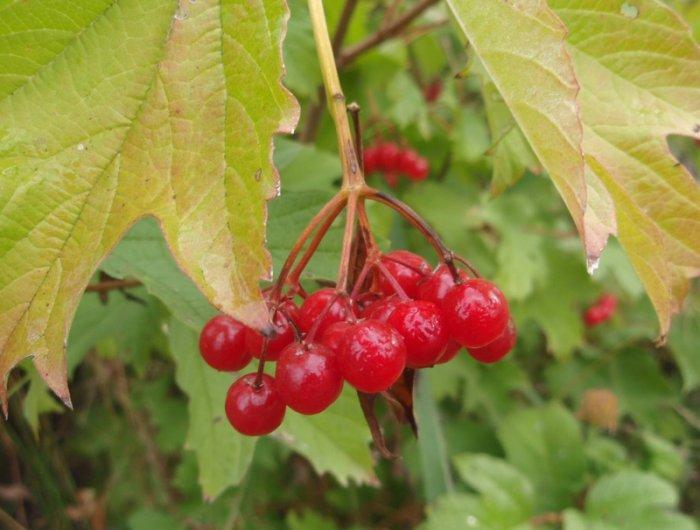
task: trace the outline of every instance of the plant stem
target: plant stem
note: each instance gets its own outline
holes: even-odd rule
[[[141,286],[142,282],[135,279],[122,279],[124,280],[115,279],[113,280],[109,280],[101,281],[97,283],[88,285],[85,289],[85,292],[104,292],[112,290]]]
[[[6,512],[0,507],[0,525],[8,530],[27,530],[26,528],[14,519]]]

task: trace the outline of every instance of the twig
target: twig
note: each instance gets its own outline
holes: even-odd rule
[[[427,9],[437,3],[438,0],[422,0],[397,18],[390,24],[381,28],[375,33],[364,40],[342,51],[338,59],[338,67],[341,68],[345,67],[364,53],[398,34]]]
[[[85,290],[85,292],[105,292],[113,290],[136,287],[142,285],[141,281],[134,279],[125,279],[121,280],[115,279],[113,280],[109,280],[101,281],[97,283],[88,285]]]
[[[557,524],[563,522],[563,517],[561,513],[555,512],[548,512],[535,516],[530,519],[530,525],[535,527],[544,525],[548,525]]]
[[[0,526],[9,530],[28,530],[13,518],[5,511],[0,507]]]
[[[305,126],[300,136],[300,140],[305,143],[313,140],[318,130],[325,103],[325,91],[322,84],[317,87],[317,100],[310,108],[306,120]],[[333,54],[337,57],[339,53],[348,30],[350,21],[359,0],[346,0],[344,7],[339,20],[336,26],[332,41]]]

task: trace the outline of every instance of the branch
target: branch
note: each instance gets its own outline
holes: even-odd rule
[[[107,292],[113,290],[135,287],[143,285],[141,281],[133,279],[125,279],[121,280],[116,279],[112,280],[106,280],[93,284],[88,285],[85,290],[85,292]]]
[[[14,519],[6,512],[0,507],[0,526],[9,530],[27,530],[26,528]]]
[[[343,68],[355,60],[361,55],[371,49],[402,32],[409,24],[426,10],[438,2],[438,0],[422,0],[414,6],[398,17],[390,24],[381,28],[373,35],[341,52],[338,62],[338,67]]]

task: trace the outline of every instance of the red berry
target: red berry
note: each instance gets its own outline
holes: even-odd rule
[[[275,386],[275,381],[273,377],[263,374],[260,386],[255,387],[256,373],[250,373],[241,377],[234,382],[229,389],[226,397],[225,410],[230,423],[240,433],[251,436],[258,436],[268,434],[273,431],[281,424],[285,414],[285,405]]]
[[[401,172],[409,176],[412,175],[417,162],[421,159],[420,155],[414,150],[410,149],[406,149],[400,152],[397,162],[397,169]]]
[[[610,319],[616,310],[618,302],[617,298],[611,294],[603,294],[584,314],[584,321],[587,327],[592,327],[600,324]]]
[[[455,284],[451,273],[449,269],[445,264],[441,264],[432,274],[426,276],[419,282],[417,290],[417,298],[435,303],[439,306],[447,293]],[[463,282],[469,279],[468,273],[460,269],[459,276]]]
[[[365,174],[369,174],[375,172],[379,167],[379,149],[376,147],[369,147],[364,150],[363,154],[363,158],[364,170]]]
[[[324,345],[316,343],[294,343],[285,348],[281,354],[277,363],[275,375],[277,389],[287,406],[302,414],[316,414],[324,410],[337,399],[342,389],[343,381],[334,353]]]
[[[363,315],[364,319],[371,319],[378,320],[385,323],[400,302],[398,297],[394,295],[378,300],[371,304],[364,310]]]
[[[381,257],[381,262],[401,287],[407,296],[411,298],[416,298],[418,282],[431,271],[428,263],[424,258],[406,250],[398,250]],[[391,282],[386,278],[384,274],[380,273],[377,276],[377,282],[379,290],[385,294],[389,295],[395,292]]]
[[[386,171],[396,171],[399,156],[401,152],[400,148],[394,142],[382,143],[377,147],[378,151],[378,162],[377,166],[379,170]]]
[[[353,326],[346,334],[345,339],[337,357],[341,372],[346,381],[362,392],[373,393],[384,391],[393,385],[404,370],[406,363],[406,349],[402,339],[398,332],[388,325],[375,320],[365,320]]]
[[[470,348],[467,350],[470,356],[483,363],[493,363],[498,361],[508,354],[513,348],[517,340],[517,331],[513,321],[511,319],[503,333],[496,339],[485,346],[478,348]]]
[[[442,92],[443,88],[443,84],[440,79],[436,79],[426,86],[424,90],[424,98],[428,103],[432,103],[436,101],[440,96]]]
[[[327,327],[321,337],[320,342],[334,353],[337,354],[343,342],[346,333],[353,325],[352,323],[343,321],[334,323]]]
[[[251,359],[251,353],[246,349],[245,338],[247,326],[227,315],[218,315],[209,320],[202,329],[199,339],[199,346],[202,357],[211,367],[221,371],[237,371],[246,366]]]
[[[456,285],[449,290],[442,303],[442,308],[451,337],[467,348],[478,348],[488,344],[500,336],[505,329],[509,319],[509,311],[507,302],[501,291],[492,283],[482,279],[469,279],[463,283]]]
[[[277,360],[281,351],[295,340],[295,336],[293,326],[299,310],[291,300],[285,300],[281,304],[273,319],[276,336],[268,341],[266,356],[266,360],[273,361]],[[247,328],[245,337],[246,343],[246,348],[251,354],[257,358],[261,358],[263,347],[263,338],[262,334],[251,328]],[[287,315],[293,320],[292,324],[288,321]]]
[[[453,340],[449,340],[446,347],[444,352],[438,360],[436,364],[444,364],[452,360],[457,354],[461,350],[461,345],[457,342]]]
[[[301,329],[305,332],[309,332],[323,313],[325,313],[317,325],[316,332],[316,336],[321,336],[327,327],[336,322],[347,320],[351,315],[348,300],[339,295],[335,289],[329,288],[324,288],[313,293],[305,299],[299,311],[298,319],[298,323]]]
[[[386,322],[395,329],[403,338],[407,353],[407,366],[414,368],[421,368],[434,365],[442,355],[449,339],[442,312],[435,303],[419,300],[411,300],[399,304]]]
[[[412,170],[408,175],[411,180],[416,181],[421,181],[425,180],[428,176],[430,170],[429,163],[426,159],[421,157],[414,164]]]

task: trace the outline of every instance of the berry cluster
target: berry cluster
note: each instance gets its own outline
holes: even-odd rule
[[[427,179],[429,172],[429,162],[412,149],[404,149],[392,142],[382,142],[366,148],[363,154],[364,170],[366,175],[377,171],[383,173],[386,181],[392,187],[396,186],[399,176],[403,175],[412,181],[421,181]]]
[[[240,371],[254,357],[276,362],[274,377],[261,372],[246,374],[235,381],[228,391],[225,407],[228,418],[235,429],[246,435],[262,435],[272,432],[281,424],[287,407],[303,414],[318,414],[337,400],[345,381],[361,392],[373,394],[389,390],[406,369],[420,369],[447,362],[463,347],[478,361],[492,363],[504,357],[515,345],[516,333],[505,298],[495,285],[444,263],[433,270],[424,258],[403,249],[368,259],[352,293],[348,294],[334,288],[322,288],[306,296],[298,307],[290,296],[280,297],[272,289],[267,295],[275,330],[266,337],[228,316],[215,316],[204,326],[200,338],[200,350],[205,361],[217,370]]]
[[[608,321],[616,311],[618,300],[613,294],[604,294],[592,305],[584,312],[583,317],[584,322],[587,327],[593,327]]]

